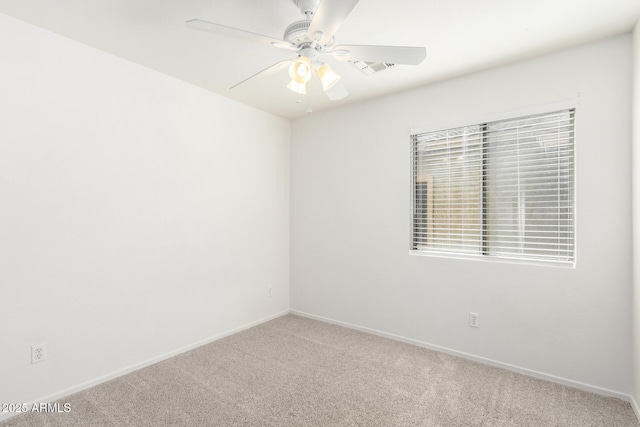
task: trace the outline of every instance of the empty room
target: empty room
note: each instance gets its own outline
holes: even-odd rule
[[[182,0],[0,0],[0,426],[640,426],[640,154],[640,0],[548,0],[511,2],[496,0]]]

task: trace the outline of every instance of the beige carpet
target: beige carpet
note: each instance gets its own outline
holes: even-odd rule
[[[292,315],[288,315],[60,400],[71,405],[71,412],[50,414],[28,413],[4,421],[3,426],[386,426],[639,426],[628,402],[589,393],[387,339]]]

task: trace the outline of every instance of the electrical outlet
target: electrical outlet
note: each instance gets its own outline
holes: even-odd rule
[[[40,344],[31,346],[31,363],[33,364],[45,361],[46,359],[46,346],[43,342],[43,344]]]
[[[272,295],[272,286],[268,286],[267,295],[269,297],[273,296]]]
[[[469,314],[469,325],[470,327],[479,328],[479,314],[471,312]]]

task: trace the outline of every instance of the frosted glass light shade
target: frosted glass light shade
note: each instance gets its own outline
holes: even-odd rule
[[[323,86],[324,92],[330,89],[339,81],[341,77],[334,72],[328,64],[324,64],[317,70],[317,74]]]

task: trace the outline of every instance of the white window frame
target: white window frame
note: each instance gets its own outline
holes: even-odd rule
[[[576,142],[579,137],[579,129],[577,117],[579,109],[579,93],[576,98],[566,101],[528,108],[514,110],[467,119],[445,122],[438,125],[422,126],[411,126],[409,130],[409,147],[410,169],[409,173],[410,185],[409,238],[409,254],[415,256],[437,258],[459,259],[493,263],[511,263],[538,266],[545,266],[567,268],[576,268],[578,256],[578,216],[577,212],[578,198],[578,148]],[[503,256],[492,256],[480,253],[476,254],[471,254],[455,252],[419,250],[413,248],[414,241],[415,185],[415,179],[413,167],[414,157],[413,136],[419,134],[440,131],[517,118],[542,114],[552,113],[561,110],[574,110],[573,171],[573,261],[562,261],[531,259]]]

